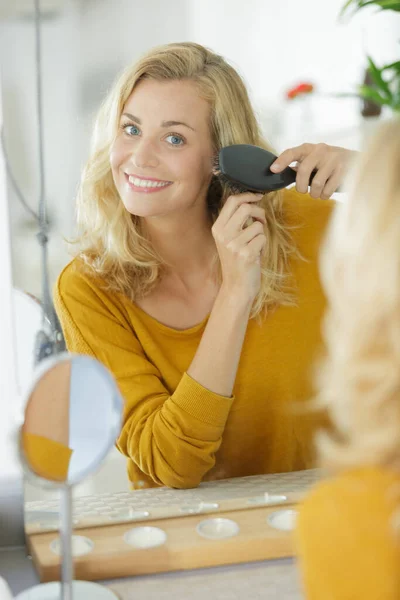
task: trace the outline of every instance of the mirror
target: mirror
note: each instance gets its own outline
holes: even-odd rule
[[[99,362],[88,356],[80,355],[71,356],[67,354],[63,359],[57,358],[54,366],[44,365],[45,373],[39,372],[39,378],[33,385],[25,411],[25,418],[22,432],[24,456],[32,471],[41,478],[56,482],[64,482],[71,486],[78,484],[97,469],[113,445],[120,429],[122,409],[122,400],[112,376]]]
[[[392,14],[364,15],[346,24],[339,23],[337,18],[344,0],[287,2],[288,11],[282,10],[279,3],[251,0],[246,3],[235,1],[151,0],[140,5],[140,27],[138,23],[138,8],[130,0],[100,0],[95,2],[76,0],[55,1],[43,4],[44,108],[46,188],[50,226],[49,265],[52,285],[70,258],[64,239],[74,237],[75,192],[88,151],[93,118],[116,74],[145,51],[154,46],[175,41],[190,40],[206,45],[227,58],[245,78],[264,133],[278,151],[305,141],[326,143],[357,149],[362,147],[364,135],[373,122],[360,118],[360,104],[356,98],[336,98],[337,93],[352,90],[363,79],[366,53],[373,54],[376,60],[388,60],[398,51],[396,31],[399,22]],[[34,63],[26,58],[32,56],[33,13],[28,4],[10,1],[1,21],[0,53],[7,58],[2,65],[2,89],[5,122],[4,137],[10,164],[15,176],[30,202],[34,203],[38,186],[36,137]],[[9,197],[10,204],[15,286],[41,298],[40,251],[36,238],[36,226],[19,202],[11,183]],[[107,493],[123,494],[131,492],[124,456],[113,447],[96,474],[89,476],[90,466],[80,462],[83,478],[74,482],[75,498],[93,497]],[[26,482],[27,528],[57,527],[57,502],[55,489],[39,489]],[[309,97],[309,103],[289,102],[285,92],[299,81],[311,79],[315,83],[316,93]],[[75,449],[68,455],[69,447],[61,441],[67,477],[75,477]],[[183,359],[169,379],[167,387],[173,390],[187,365]],[[252,439],[255,456],[266,438]],[[266,363],[260,357],[252,366],[262,373]],[[222,469],[213,473],[215,479],[225,478],[226,474]],[[275,48],[280,48],[279,60],[270,60]],[[74,434],[63,421],[63,436]],[[256,461],[251,475],[263,469]],[[305,324],[304,348],[307,352],[307,328]],[[36,507],[35,522],[30,518],[32,507]],[[230,26],[221,28],[228,13]],[[291,42],[282,49],[282,36]],[[235,461],[240,462],[240,448],[236,450]],[[285,361],[274,353],[278,366]],[[235,412],[239,421],[248,415]],[[158,495],[168,497],[168,491],[162,489]],[[275,423],[280,423],[280,414],[274,414]],[[127,519],[133,516],[127,507]]]
[[[60,522],[61,538],[53,541],[54,551],[62,555],[61,582],[42,584],[20,594],[19,600],[30,599],[79,600],[83,599],[116,600],[114,593],[97,584],[73,580],[73,558],[75,541],[81,542],[80,536],[72,536],[73,518],[71,488],[97,470],[113,445],[120,430],[123,405],[121,396],[112,376],[103,365],[91,357],[82,355],[71,355],[64,353],[40,363],[27,396],[24,419],[20,432],[20,442],[21,460],[28,479],[36,485],[58,489],[61,495],[61,512],[26,511],[27,532],[29,536],[30,524],[44,520],[46,528],[46,517],[51,528],[57,527],[56,522]]]

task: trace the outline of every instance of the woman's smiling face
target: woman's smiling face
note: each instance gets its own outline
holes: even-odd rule
[[[210,129],[210,104],[199,95],[198,87],[191,81],[160,81],[145,79],[136,86],[125,104],[121,115],[118,134],[111,149],[110,160],[114,182],[124,205],[131,214],[143,217],[158,217],[180,213],[197,204],[204,204],[212,173],[212,160],[214,152]]]

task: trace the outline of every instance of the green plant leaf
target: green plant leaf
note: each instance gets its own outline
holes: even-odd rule
[[[393,108],[396,110],[400,110],[400,77],[397,82],[397,89],[393,95],[394,99],[393,104]]]
[[[389,10],[400,11],[400,4],[399,0],[369,0],[368,2],[364,2],[362,7],[369,5],[374,4],[379,8],[382,10]]]
[[[338,97],[352,97],[357,96],[362,98],[369,99],[380,105],[388,105],[394,110],[400,112],[400,61],[396,61],[379,68],[374,62],[371,57],[368,57],[368,71],[372,81],[372,85],[361,85],[358,89],[358,94],[345,93],[335,95]],[[339,14],[339,19],[352,10],[351,16],[363,8],[375,6],[379,10],[391,10],[396,12],[400,12],[400,0],[347,0],[343,6]]]
[[[343,16],[346,13],[348,13],[350,8],[353,7],[353,14],[366,7],[374,5],[381,10],[393,10],[400,13],[400,0],[348,0],[342,8],[339,14],[339,18]]]
[[[360,94],[358,93],[352,92],[354,93],[348,92],[345,92],[341,93],[332,93],[331,96],[334,97],[340,98],[351,97],[360,97]]]
[[[393,10],[399,12],[400,12],[400,2],[397,0],[380,0],[380,1],[376,3],[381,7],[382,10]]]
[[[367,56],[369,66],[368,70],[375,85],[386,97],[390,98],[392,94],[388,84],[383,78],[380,70],[373,61],[371,57]]]
[[[354,5],[354,0],[348,0],[343,6],[340,11],[339,16],[339,18],[343,16],[348,10],[350,6]]]
[[[381,66],[381,71],[384,71],[392,69],[400,73],[400,61],[396,61],[396,62],[386,65],[385,64],[382,68]]]
[[[391,105],[393,99],[382,96],[376,89],[371,87],[367,85],[361,85],[359,88],[359,95],[363,98],[371,100],[376,103],[380,105]]]

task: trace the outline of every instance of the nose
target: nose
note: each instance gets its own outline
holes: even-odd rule
[[[132,160],[135,167],[142,168],[154,168],[158,166],[159,162],[156,149],[150,140],[144,140],[143,138],[135,144],[135,148],[132,154]]]

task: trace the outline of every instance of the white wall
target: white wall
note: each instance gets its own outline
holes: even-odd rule
[[[343,130],[354,125],[358,119],[358,101],[330,99],[330,95],[354,90],[363,77],[367,53],[372,54],[377,61],[397,60],[399,47],[397,41],[400,37],[400,15],[386,12],[378,13],[374,10],[364,10],[349,20],[339,22],[338,16],[345,0],[280,0],[275,2],[262,0],[224,0],[217,2],[213,0],[192,1],[190,32],[193,40],[208,46],[229,58],[232,64],[238,68],[250,88],[253,101],[265,123],[265,132],[279,148],[286,144],[300,143],[306,135],[311,141],[327,139],[335,130]],[[316,85],[317,95],[313,104],[314,112],[312,130],[293,132],[293,104],[285,102],[285,91],[301,80],[312,80]]]
[[[187,3],[183,0],[171,0],[167,3],[159,0],[148,0],[136,11],[136,4],[129,0],[65,0],[58,3],[64,7],[51,17],[46,16],[42,29],[44,134],[47,197],[52,228],[49,248],[51,278],[53,282],[61,268],[69,259],[62,236],[70,238],[73,232],[75,191],[78,183],[80,170],[87,153],[90,128],[94,112],[116,74],[125,64],[134,60],[149,47],[175,40],[177,36],[187,38]],[[34,23],[32,19],[13,18],[0,21],[0,54],[3,68],[4,112],[6,145],[15,176],[30,205],[36,209],[38,189],[36,105],[35,88]],[[16,286],[40,296],[40,279],[39,248],[35,238],[36,226],[20,205],[13,190],[9,188],[12,228],[13,278]]]
[[[152,46],[173,41],[193,40],[209,46],[229,59],[245,77],[267,134],[279,149],[304,139],[305,134],[298,125],[295,105],[286,104],[284,91],[299,80],[310,78],[315,82],[319,95],[315,97],[312,128],[307,136],[310,141],[353,142],[358,116],[358,102],[329,99],[323,95],[349,90],[360,81],[365,62],[365,55],[368,51],[378,60],[390,60],[398,56],[397,40],[400,36],[400,15],[364,11],[346,24],[338,24],[337,17],[344,0],[177,0],[58,0],[49,0],[49,4],[63,6],[52,18],[47,17],[43,25],[45,157],[47,193],[52,229],[50,245],[52,281],[68,259],[62,238],[73,233],[74,197],[81,166],[87,154],[90,126],[94,112],[118,70]],[[33,21],[11,18],[0,22],[0,58],[7,146],[14,173],[29,202],[36,208],[38,186]],[[12,226],[13,277],[16,286],[40,295],[39,249],[35,237],[35,228],[18,203],[15,194],[10,190],[9,195]],[[2,397],[8,400],[0,404],[0,428],[10,424],[12,396],[7,389],[11,384],[10,354],[1,328],[1,351],[5,354],[0,363],[4,370]],[[0,243],[0,258],[7,257],[6,204],[1,182],[2,173],[0,164]],[[114,452],[109,456],[113,472],[117,472],[122,485],[126,486],[125,462]],[[0,314],[7,332],[11,322],[7,294],[0,294]],[[4,273],[0,280],[7,282],[9,263],[0,263]],[[90,493],[88,481],[79,488]],[[104,492],[111,485],[104,476]],[[0,445],[6,441],[0,430]],[[6,462],[4,468],[10,469],[13,462]],[[2,0],[13,6],[16,0]]]
[[[152,46],[172,41],[193,40],[207,45],[226,56],[240,71],[248,84],[266,134],[278,150],[302,141],[323,141],[358,146],[354,131],[358,124],[358,100],[330,99],[329,94],[351,90],[361,79],[367,51],[378,60],[389,60],[397,56],[400,33],[400,15],[365,10],[346,23],[338,23],[338,15],[344,0],[246,0],[149,0],[140,3],[129,0],[65,0],[57,3],[64,8],[54,17],[46,19],[43,26],[45,146],[45,159],[48,200],[53,227],[50,244],[52,281],[69,258],[62,237],[73,234],[74,197],[81,167],[86,157],[93,114],[118,71]],[[34,51],[33,20],[14,19],[0,21],[0,53],[3,57],[4,114],[6,125],[6,140],[14,173],[32,206],[37,205],[37,151],[34,82]],[[10,189],[10,209],[13,227],[14,284],[40,295],[39,250],[32,221],[27,217]],[[312,121],[302,126],[297,104],[288,104],[284,97],[285,90],[299,80],[310,78],[316,83],[318,95],[312,101]]]
[[[76,75],[79,56],[78,14],[75,5],[68,2],[63,12],[55,18],[45,20],[42,27],[43,99],[44,129],[44,152],[46,176],[46,188],[52,232],[50,243],[50,254],[64,253],[62,235],[70,235],[73,227],[72,199],[80,166],[79,154],[76,150],[77,120],[77,91],[78,81]],[[10,20],[0,23],[0,52],[3,62],[3,75],[2,79],[4,98],[5,141],[13,172],[30,206],[37,211],[39,183],[38,175],[37,116],[34,41],[34,25],[32,20]],[[40,251],[35,235],[37,228],[35,223],[20,205],[13,190],[9,187],[10,209],[12,224],[13,275],[16,286],[40,294]],[[60,265],[56,265],[52,272],[53,279]]]
[[[0,296],[0,329],[1,333],[0,354],[0,408],[0,472],[6,474],[14,471],[13,460],[10,460],[10,453],[7,449],[9,445],[12,428],[12,424],[16,421],[17,388],[14,358],[14,343],[11,280],[12,282],[10,243],[9,216],[7,199],[5,166],[3,156],[0,151],[0,280],[2,284],[2,292]],[[1,86],[0,87],[0,130],[2,126],[2,109]]]
[[[0,464],[0,546],[22,544],[23,536],[22,505],[22,478],[21,469],[18,461],[15,441],[17,424],[18,402],[14,342],[11,276],[11,260],[8,204],[6,190],[5,166],[2,154],[0,150],[0,278],[2,289],[0,296]],[[2,93],[0,84],[0,130],[2,126]]]
[[[282,94],[289,84],[299,79],[310,78],[315,80],[320,90],[324,92],[338,92],[355,84],[365,63],[365,53],[372,53],[379,60],[398,58],[398,46],[397,39],[400,35],[400,17],[391,12],[378,13],[372,10],[364,10],[349,20],[339,22],[338,15],[345,0],[280,0],[276,2],[261,0],[219,0],[202,0],[202,2],[191,2],[191,35],[194,40],[207,45],[228,57],[237,65],[251,85],[255,98],[275,101],[282,98]]]

